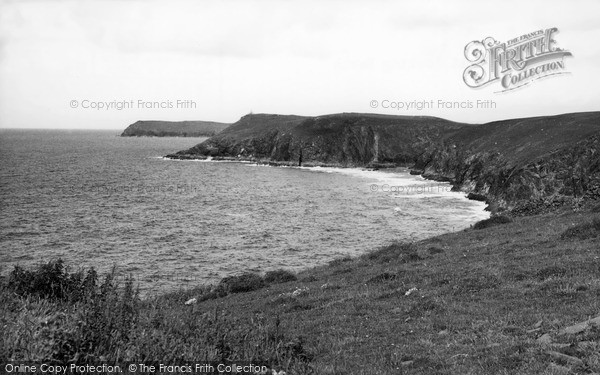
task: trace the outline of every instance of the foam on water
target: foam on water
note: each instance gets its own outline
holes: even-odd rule
[[[339,174],[364,179],[368,187],[376,184],[381,193],[389,193],[393,198],[400,199],[444,199],[446,204],[452,203],[456,205],[457,214],[463,216],[469,221],[477,221],[489,218],[489,212],[484,209],[488,206],[484,202],[469,200],[464,193],[453,191],[450,183],[428,180],[419,175],[411,175],[408,169],[402,169],[392,172],[361,168],[319,167],[321,166],[309,167],[282,166],[281,168],[289,168],[309,171],[319,173]],[[255,167],[280,168],[276,166],[252,163],[247,165]],[[403,211],[402,207],[397,206],[392,209],[397,213]]]
[[[407,169],[402,173],[392,172],[388,172],[380,170],[376,170],[360,168],[346,168],[322,167],[316,166],[318,167],[294,167],[296,168],[326,173],[334,173],[374,180],[382,184],[387,184],[395,186],[424,185],[430,184],[432,182],[417,175],[410,175]]]
[[[450,183],[446,182],[438,182],[426,179],[419,175],[411,175],[407,169],[395,172],[389,172],[357,168],[308,167],[299,167],[299,168],[317,172],[336,173],[362,178],[373,181],[376,181],[379,185],[378,189],[390,194],[395,198],[408,199],[446,198],[472,202],[470,207],[478,212],[483,210],[486,206],[486,203],[473,201],[467,199],[465,193],[453,191]],[[482,216],[489,215],[484,211]]]
[[[143,291],[160,291],[176,289],[181,286],[214,282],[225,276],[251,270],[262,272],[280,268],[296,270],[323,264],[337,257],[358,255],[394,241],[410,241],[464,228],[487,216],[482,202],[468,201],[462,193],[448,192],[450,185],[426,180],[408,173],[357,169],[277,167],[256,168],[256,164],[203,160],[193,163],[156,157],[192,147],[199,139],[176,139],[115,137],[111,132],[52,132],[18,131],[4,132],[0,138],[0,210],[0,261],[2,273],[10,272],[13,265],[29,266],[61,256],[70,266],[93,266],[101,272],[108,271],[116,263],[124,273],[133,273]],[[382,191],[382,185],[404,187],[404,194]],[[439,185],[441,189],[425,190]]]

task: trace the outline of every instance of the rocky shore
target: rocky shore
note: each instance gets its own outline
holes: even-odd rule
[[[465,230],[409,243],[392,243],[355,258],[343,257],[324,265],[295,274],[287,270],[229,276],[213,287],[202,285],[141,300],[130,278],[121,284],[111,274],[101,277],[93,269],[71,272],[59,259],[30,270],[17,267],[0,281],[0,324],[4,333],[0,345],[0,365],[28,361],[87,364],[124,362],[135,363],[251,362],[277,374],[595,374],[600,373],[600,316],[598,300],[600,293],[600,204],[591,204],[598,196],[599,155],[598,113],[583,113],[473,125],[463,125],[430,119],[364,115],[334,115],[303,125],[306,118],[291,119],[286,125],[274,115],[256,115],[236,131],[223,133],[171,158],[261,162],[279,165],[321,163],[339,167],[364,167],[375,163],[413,166],[412,173],[449,181],[472,199],[488,201],[498,211],[507,210],[515,216],[496,215]],[[440,121],[422,133],[418,130],[425,121]]]
[[[203,159],[258,162],[274,165],[287,165],[384,168],[401,166],[412,168],[414,174],[421,174],[426,178],[453,183],[454,189],[487,202],[493,212],[509,211],[513,215],[539,213],[566,205],[577,208],[600,197],[600,112],[587,112],[530,118],[504,120],[477,125],[454,122],[434,117],[395,116],[349,113],[310,117],[264,114],[246,115],[219,134],[194,147],[166,156],[175,159]]]

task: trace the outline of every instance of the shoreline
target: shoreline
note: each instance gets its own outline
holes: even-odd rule
[[[393,165],[384,169],[374,169],[369,167],[351,166],[344,166],[321,163],[309,163],[299,166],[286,162],[271,161],[263,159],[225,157],[210,157],[202,156],[198,157],[172,158],[168,155],[161,158],[165,160],[196,161],[204,162],[253,164],[259,166],[305,169],[310,171],[327,173],[327,171],[320,171],[315,168],[327,168],[343,170],[353,169],[362,171],[400,173],[413,177],[419,176],[426,181],[446,183],[453,188],[452,192],[458,194],[463,198],[470,201],[481,202],[481,200],[470,198],[464,192],[454,190],[454,186],[448,181],[432,179],[425,177],[421,174],[411,173],[413,171],[410,167]],[[485,214],[486,217],[478,218],[477,222],[471,224],[465,224],[464,228],[456,230],[453,227],[444,233],[434,235],[413,241],[406,240],[407,243],[417,243],[430,240],[440,236],[465,231],[471,229],[479,221],[490,219],[490,214]],[[354,256],[347,255],[340,258],[335,258],[327,262],[329,263],[338,261],[341,259],[357,259],[377,251],[382,247],[390,246],[398,240],[391,240],[390,243],[369,249],[364,253]],[[238,272],[224,277],[218,280],[214,283],[199,284],[194,286],[188,286],[187,289],[204,288],[212,289],[223,280],[232,277],[236,277],[243,273]],[[319,265],[313,265],[306,268],[302,268],[294,272],[298,274],[304,273],[327,265],[327,263]],[[157,295],[168,294],[185,292],[185,288],[181,289],[183,290],[162,292]],[[486,202],[481,213],[489,213],[488,206]],[[270,271],[261,270],[255,273],[262,275]]]
[[[222,285],[230,289],[198,287],[159,295],[132,305],[138,317],[128,329],[130,333],[107,346],[97,345],[89,349],[111,361],[128,360],[143,362],[143,358],[168,361],[165,347],[148,343],[161,339],[176,351],[192,345],[197,349],[180,357],[186,361],[217,360],[211,338],[227,332],[225,343],[235,351],[229,359],[237,362],[254,358],[277,370],[296,371],[306,365],[318,373],[327,373],[333,364],[344,374],[388,373],[400,366],[410,373],[430,373],[435,369],[444,374],[474,372],[485,366],[487,373],[517,373],[544,374],[557,365],[575,370],[581,366],[597,372],[600,366],[596,360],[600,343],[594,330],[582,323],[600,313],[597,297],[600,287],[596,255],[600,226],[593,232],[584,232],[585,224],[599,219],[600,206],[592,211],[578,212],[566,211],[520,218],[508,223],[444,234],[408,244],[400,243],[373,249],[360,257],[339,259],[292,275],[281,273],[268,283],[262,278],[231,278]],[[78,331],[75,324],[83,313],[82,306],[33,300],[20,300],[14,295],[6,295],[8,303],[0,307],[9,337],[14,337],[22,311],[27,311],[34,324],[32,330],[51,329],[75,335],[89,335],[94,326]],[[272,347],[261,346],[257,352],[244,349],[256,341],[265,342],[267,337],[275,338]],[[547,355],[549,351],[570,356],[570,362],[565,363],[560,355]],[[120,310],[116,307],[105,310],[107,315]],[[66,318],[54,318],[53,308]],[[44,320],[53,319],[51,325],[43,325]],[[289,345],[295,345],[295,351],[288,351]],[[380,360],[389,356],[398,360]]]
[[[221,156],[209,156],[197,154],[170,154],[163,156],[163,158],[173,160],[188,160],[192,161],[196,160],[201,161],[217,161],[238,162],[242,163],[247,162],[275,166],[302,167],[321,167],[344,168],[362,168],[392,169],[394,168],[403,167],[393,163],[371,163],[364,166],[335,163],[327,163],[315,161],[304,161],[300,163],[296,161],[279,161],[266,158],[241,157]],[[408,163],[406,167],[408,168]]]
[[[400,166],[379,170],[365,167],[349,166],[344,167],[319,165],[298,167],[293,165],[287,165],[268,163],[262,163],[254,161],[232,158],[227,160],[204,158],[200,158],[199,161],[249,164],[252,163],[257,165],[288,168],[303,169],[323,173],[340,173],[344,170],[366,171],[376,173],[387,173],[408,176],[415,179],[415,183],[422,179],[424,184],[432,181],[419,176],[409,173],[409,168]],[[237,271],[220,277],[196,283],[203,277],[198,277],[193,274],[173,276],[167,273],[163,276],[151,275],[145,275],[134,276],[135,283],[146,284],[143,293],[144,298],[163,294],[176,293],[178,289],[167,288],[163,286],[157,294],[152,293],[153,280],[157,278],[168,280],[181,280],[180,285],[185,289],[200,287],[209,287],[219,283],[224,278],[240,275],[244,271]],[[470,207],[474,219],[465,221],[460,225],[447,226],[444,233],[429,235],[415,241],[422,241],[437,236],[467,229],[479,221],[489,218],[484,208]],[[398,240],[391,239],[375,247],[370,246],[364,251],[358,254],[348,255],[342,255],[341,258],[349,257],[357,258],[375,250],[381,246],[386,246]],[[320,267],[338,259],[334,257],[321,263],[299,268],[295,267],[291,269],[295,272],[304,272],[316,267]],[[129,273],[124,270],[117,270],[117,278],[123,281]],[[465,195],[460,192],[451,192],[461,199],[467,199]],[[420,198],[420,194],[428,193],[415,193],[411,190],[409,197]],[[330,168],[338,171],[321,171],[317,168]],[[262,274],[269,271],[270,268],[258,270],[257,273]],[[7,275],[13,269],[5,268],[3,274]],[[448,193],[433,195],[449,198]],[[398,199],[405,199],[405,195],[399,192]],[[369,179],[373,176],[354,176],[360,178]],[[33,268],[39,266],[42,262],[32,263]],[[414,240],[407,238],[402,241],[411,242]],[[165,160],[174,160],[169,158],[161,157]],[[486,217],[478,217],[480,213]],[[54,261],[61,256],[55,256]],[[395,206],[389,206],[391,210]],[[105,270],[111,267],[104,267]],[[62,258],[67,262],[67,258]]]
[[[418,183],[421,181],[426,184],[432,181],[428,180],[424,180],[421,176],[411,175],[407,167],[402,167],[390,168],[378,170],[370,168],[364,168],[353,166],[347,166],[343,168],[322,166],[323,165],[296,167],[298,166],[277,165],[277,167],[303,169],[309,170],[313,172],[330,173],[330,171],[322,170],[318,170],[321,168],[327,168],[336,169],[335,173],[353,170],[377,174],[382,173],[409,177]],[[142,270],[134,277],[139,283],[143,285],[143,292],[144,296],[149,296],[153,294],[152,291],[155,287],[161,289],[158,294],[168,293],[178,290],[168,285],[173,278],[170,273],[165,276],[160,276],[160,279],[169,280],[163,283],[159,282],[155,284],[154,279],[158,276],[144,274]],[[218,284],[225,277],[238,275],[244,271],[239,270],[218,277],[202,280],[202,276],[197,276],[193,274],[180,274],[174,277],[181,280],[179,284],[185,288],[192,288],[199,285],[204,286]],[[486,218],[477,216],[485,214],[483,208],[471,207],[468,214],[474,218],[462,220],[462,224],[445,226],[444,233],[448,233],[458,230],[465,229],[479,220]],[[349,252],[352,257],[358,257],[368,252],[373,251],[379,246],[384,246],[396,240],[394,239],[389,239],[385,242],[379,243],[375,246],[365,244],[364,250],[354,252],[353,247],[340,252]],[[290,269],[296,272],[304,271],[314,267],[319,267],[345,255],[332,254],[330,259],[325,259],[317,264],[312,264],[307,267],[299,268],[295,266]],[[244,164],[251,163],[258,165],[269,166],[274,166],[268,163],[259,163],[235,159],[236,160],[207,160],[208,158],[200,159],[204,161],[225,162],[223,163],[232,162]],[[124,267],[119,273],[119,280],[124,279],[129,273]],[[256,271],[262,274],[272,269],[268,267],[264,267]],[[364,178],[366,185],[372,176],[361,176],[355,175],[356,178]],[[6,275],[12,271],[12,266],[4,268],[2,273]],[[427,234],[417,238],[420,240],[425,239],[437,234]],[[415,193],[411,189],[409,199],[413,194],[415,199],[423,193]],[[98,270],[104,272],[110,269],[111,265],[108,265]],[[37,266],[41,263],[39,261],[26,266]],[[394,202],[389,206],[389,210],[394,210]],[[399,199],[403,199],[405,194],[399,193]],[[69,262],[68,257],[62,254],[63,259]],[[462,199],[466,197],[460,193],[456,193]],[[165,160],[173,160],[171,159],[157,156],[156,158],[161,158]],[[448,197],[448,193],[444,193],[439,196]],[[407,237],[404,241],[411,241],[411,238]],[[384,182],[377,181],[376,184],[383,184]],[[58,259],[61,256],[57,255],[54,259]],[[450,190],[450,184],[448,188],[443,191]],[[412,186],[412,181],[407,184]],[[382,180],[386,180],[385,175]],[[427,195],[427,190],[423,194]],[[241,248],[239,251],[244,252]]]
[[[197,154],[169,154],[161,157],[166,160],[197,161],[247,163],[277,167],[310,168],[315,168],[319,167],[324,168],[353,169],[358,169],[376,171],[396,171],[400,169],[406,170],[409,175],[414,175],[419,176],[426,180],[432,181],[449,183],[453,191],[459,193],[463,193],[468,200],[484,202],[486,205],[485,210],[489,212],[493,215],[499,213],[488,200],[487,196],[464,191],[459,189],[453,180],[445,176],[425,173],[425,171],[414,168],[414,163],[408,163],[401,165],[394,163],[371,163],[366,165],[330,163],[326,163],[313,161],[304,162],[299,166],[297,162],[287,161],[276,161],[264,158],[254,158],[219,156],[209,156]]]

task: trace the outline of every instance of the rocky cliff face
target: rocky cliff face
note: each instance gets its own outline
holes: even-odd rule
[[[169,136],[180,137],[200,137],[213,136],[219,133],[231,124],[202,121],[185,121],[179,122],[157,121],[138,121],[133,124],[129,125],[120,136],[152,136],[165,137]]]
[[[341,166],[366,166],[373,163],[412,164],[416,157],[426,146],[450,131],[456,130],[466,125],[432,117],[412,117],[354,114],[344,114],[310,117],[271,115],[246,115],[238,122],[220,134],[188,150],[182,151],[169,157],[181,158],[210,156],[215,157],[231,157],[252,160],[266,159],[276,161],[295,163],[299,161],[301,155],[304,163],[322,163]]]
[[[316,165],[322,164],[346,167],[357,166],[412,166],[426,177],[452,182],[457,190],[485,196],[494,210],[512,210],[515,214],[537,212],[561,204],[580,204],[583,200],[600,199],[600,111],[494,122],[480,125],[463,124],[432,117],[389,116],[368,114],[341,114],[313,117],[270,115],[247,115],[218,135],[192,148],[169,156],[173,158],[204,158],[208,157],[275,162],[296,165],[300,162]]]
[[[588,200],[600,199],[600,113],[596,112],[504,121],[480,125],[476,128],[464,129],[430,146],[415,160],[415,166],[423,171],[424,177],[448,179],[454,183],[456,189],[485,196],[495,210],[510,210],[516,214],[535,213],[566,204],[579,205]]]

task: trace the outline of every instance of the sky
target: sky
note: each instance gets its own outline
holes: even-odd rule
[[[117,0],[0,0],[0,128],[123,129],[137,120],[202,120],[232,123],[247,113],[274,113],[312,116],[345,112],[438,116],[456,121],[478,123],[511,118],[600,110],[600,0],[490,1],[460,0],[419,1],[293,0],[197,1]],[[555,26],[559,30],[553,35],[555,46],[573,53],[564,59],[564,74],[539,79],[519,89],[502,92],[498,82],[479,88],[468,87],[462,74],[471,63],[465,57],[466,44],[492,37],[501,42]],[[429,103],[428,108],[417,108],[417,103]],[[477,100],[490,105],[477,107]]]

